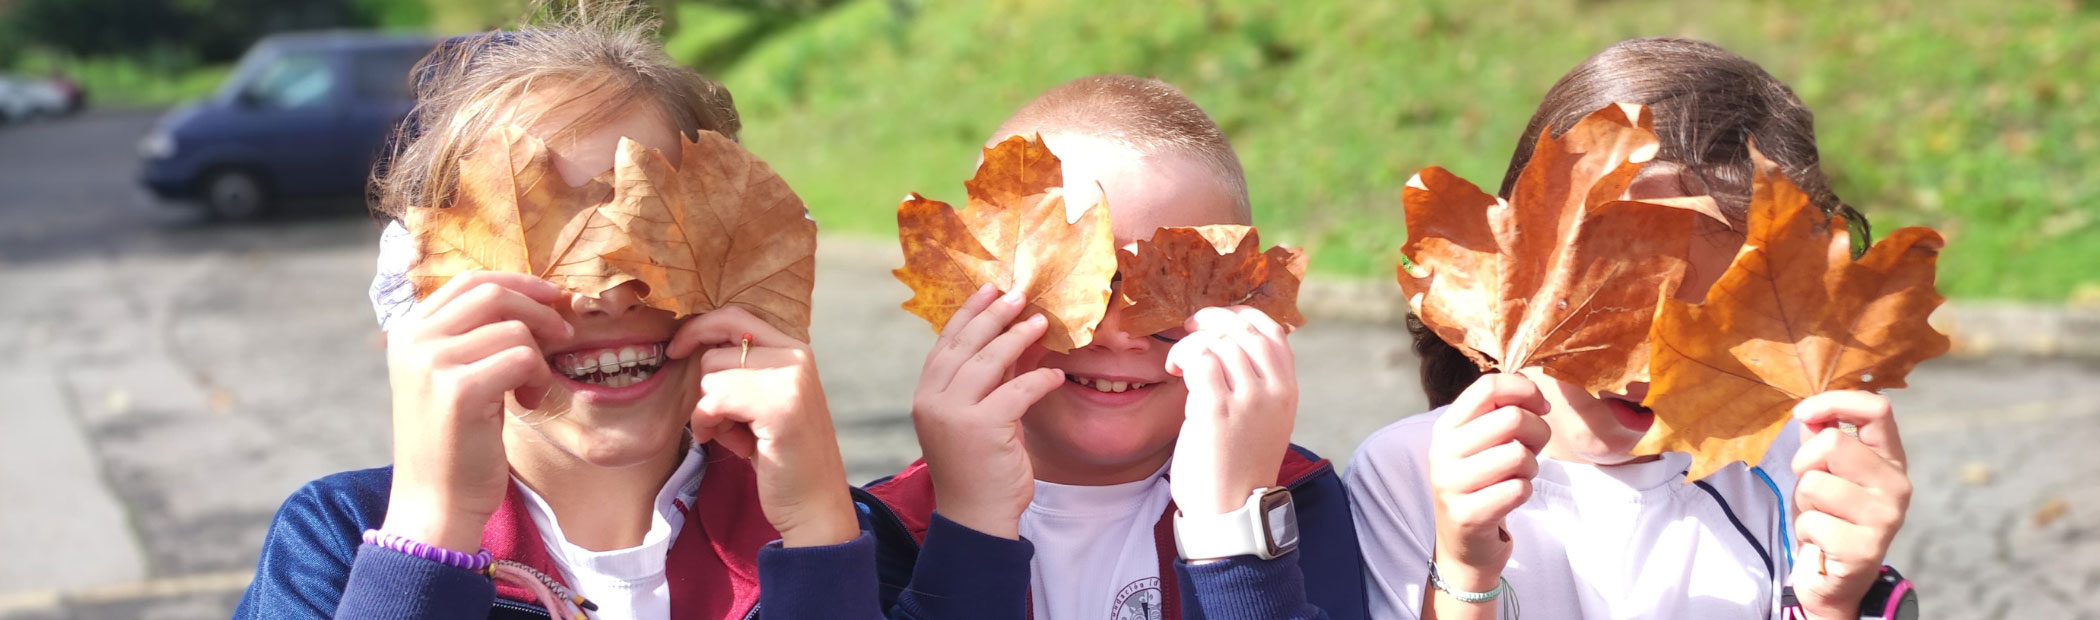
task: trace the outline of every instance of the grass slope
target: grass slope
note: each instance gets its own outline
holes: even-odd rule
[[[1236,0],[1087,3],[1046,0],[853,0],[751,43],[746,36],[732,66],[702,67],[728,82],[746,116],[746,143],[773,162],[806,198],[827,230],[893,236],[895,202],[909,190],[956,201],[982,138],[1008,113],[1043,89],[1082,75],[1111,72],[1159,76],[1184,88],[1228,130],[1245,163],[1264,239],[1311,246],[1316,271],[1386,275],[1403,234],[1397,195],[1403,182],[1422,166],[1443,165],[1485,186],[1495,186],[1517,135],[1543,91],[1568,68],[1608,43],[1635,36],[1678,35],[1712,40],[1753,59],[1793,86],[1818,114],[1821,148],[1840,195],[1869,215],[1881,232],[1912,223],[1935,226],[1952,239],[1942,267],[1942,289],[1955,296],[2050,299],[2100,294],[2100,182],[2092,154],[2100,143],[2100,6],[2084,1],[2033,1],[1675,3],[1643,0],[1542,1],[1495,8],[1464,2],[1257,2]],[[703,58],[711,38],[738,31],[737,16],[690,5],[682,8],[671,48],[683,57]]]

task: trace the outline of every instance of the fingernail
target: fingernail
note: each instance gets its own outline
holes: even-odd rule
[[[1023,300],[1023,294],[1019,291],[1011,291],[1003,294],[999,301],[1002,303],[1012,305],[1019,305]]]
[[[991,283],[986,283],[981,285],[976,294],[980,295],[997,290],[995,286]]]
[[[1035,314],[1028,319],[1029,323],[1037,325],[1045,324],[1047,320],[1046,316],[1042,314]]]

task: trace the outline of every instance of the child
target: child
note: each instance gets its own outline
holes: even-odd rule
[[[1778,618],[1782,584],[1788,583],[1786,531],[1804,544],[1789,579],[1810,618],[1855,618],[1906,509],[1910,487],[1888,400],[1865,392],[1830,392],[1807,399],[1757,468],[1732,465],[1692,485],[1683,484],[1688,454],[1635,457],[1628,453],[1654,419],[1640,405],[1646,384],[1601,398],[1532,370],[1483,376],[1465,356],[1413,322],[1425,388],[1437,410],[1396,422],[1366,439],[1346,474],[1366,561],[1373,614],[1378,617],[1491,618],[1520,606],[1557,618]],[[1740,248],[1751,190],[1750,141],[1825,209],[1864,223],[1837,200],[1819,168],[1810,114],[1788,88],[1751,62],[1708,43],[1678,39],[1639,39],[1615,44],[1582,63],[1552,87],[1520,140],[1501,190],[1508,197],[1542,131],[1563,131],[1590,112],[1615,102],[1646,104],[1656,117],[1661,153],[1629,191],[1629,199],[1711,194],[1732,222],[1702,221],[1678,299],[1699,302]],[[1858,426],[1857,439],[1836,429],[1840,421]],[[1780,490],[1797,514],[1781,514]]]
[[[1287,443],[1296,413],[1297,389],[1285,329],[1261,312],[1244,307],[1203,309],[1181,328],[1158,334],[1125,334],[1118,309],[1111,309],[1088,344],[1060,355],[1035,344],[1047,329],[1040,317],[1015,324],[1025,302],[986,286],[947,322],[925,365],[914,398],[914,419],[925,460],[867,488],[889,505],[876,521],[906,528],[924,545],[883,554],[886,576],[917,569],[907,588],[941,607],[912,609],[922,618],[1033,617],[1040,620],[1116,618],[1361,618],[1364,604],[1356,546],[1339,480],[1327,462]],[[1098,75],[1063,84],[1033,100],[997,129],[987,144],[1038,133],[1062,163],[1067,205],[1081,209],[1105,199],[1117,244],[1128,245],[1166,226],[1252,224],[1241,164],[1215,123],[1176,88],[1154,79]],[[1279,508],[1268,526],[1303,533],[1295,549],[1264,560],[1253,550],[1178,558],[1174,527],[1250,506],[1251,498],[1269,503],[1295,500],[1295,522]],[[968,585],[927,568],[961,564],[976,567]]]
[[[408,308],[381,303],[394,401],[394,466],[334,474],[309,484],[286,501],[269,530],[255,577],[235,618],[573,618],[591,608],[604,618],[747,618],[763,607],[769,617],[864,618],[875,614],[874,543],[860,528],[808,346],[735,305],[686,319],[641,304],[642,286],[632,281],[591,297],[525,274],[467,270]],[[513,126],[546,143],[559,182],[578,187],[613,168],[615,147],[624,136],[677,160],[682,141],[704,129],[733,136],[740,125],[722,87],[669,61],[630,16],[602,15],[541,28],[454,41],[418,69],[417,131],[376,181],[383,210],[396,218],[480,191],[456,179],[464,157],[490,133]],[[404,234],[389,234],[383,254],[421,261]],[[623,363],[608,373],[576,365],[611,355]],[[380,281],[405,284],[406,263],[383,271]]]

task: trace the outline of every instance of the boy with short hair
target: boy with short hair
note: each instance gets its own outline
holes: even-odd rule
[[[986,286],[949,320],[927,361],[914,397],[914,418],[925,460],[866,488],[887,506],[872,507],[877,524],[908,531],[918,544],[884,544],[885,588],[902,586],[909,571],[907,615],[924,618],[1026,614],[1043,619],[1364,618],[1361,564],[1346,497],[1331,464],[1287,442],[1296,415],[1297,387],[1285,328],[1258,310],[1244,307],[1202,309],[1181,328],[1155,334],[1128,334],[1113,303],[1088,344],[1057,354],[1036,344],[1047,328],[1040,316],[1015,324],[1027,301]],[[1236,155],[1215,123],[1179,90],[1156,79],[1097,75],[1067,83],[1036,98],[999,127],[987,144],[1037,134],[1062,163],[1066,204],[1076,212],[1106,200],[1116,243],[1126,248],[1162,227],[1252,223],[1244,176]]]

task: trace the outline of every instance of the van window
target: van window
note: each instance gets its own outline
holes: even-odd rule
[[[412,48],[380,48],[355,52],[351,57],[354,76],[354,91],[360,99],[405,101],[414,98],[409,86],[409,74],[414,64],[427,54],[428,49]]]
[[[282,108],[300,108],[324,103],[334,87],[335,76],[326,56],[314,53],[289,53],[277,57],[257,73],[256,77],[247,90],[248,96],[265,107]]]

